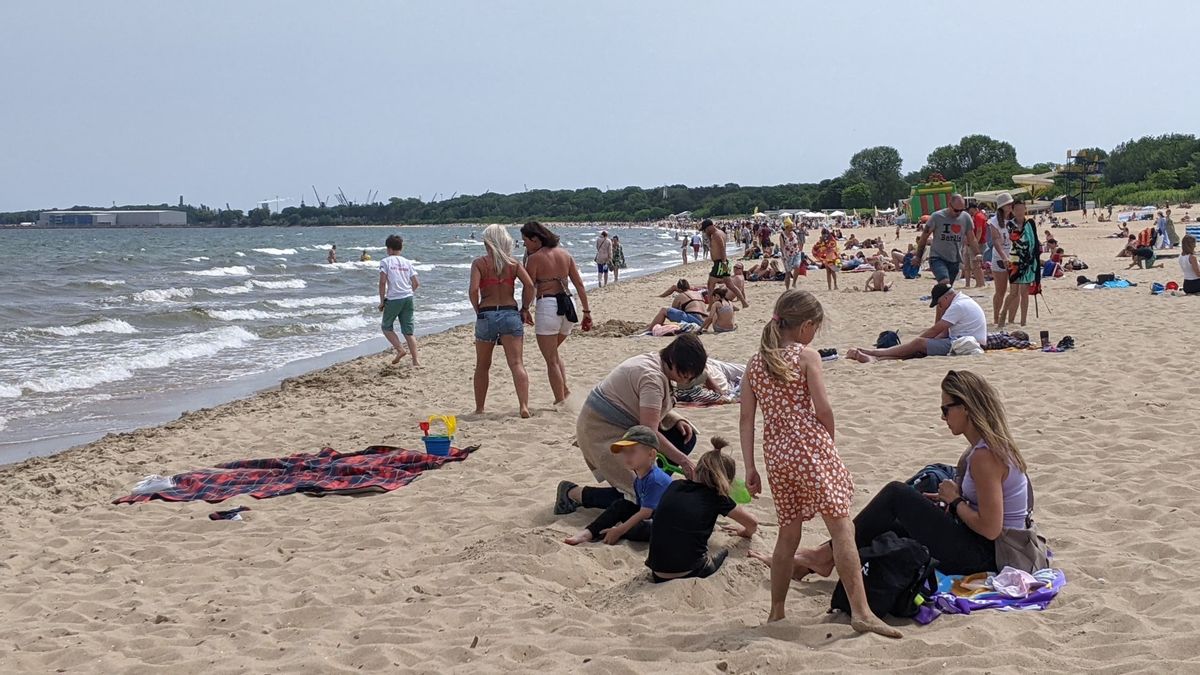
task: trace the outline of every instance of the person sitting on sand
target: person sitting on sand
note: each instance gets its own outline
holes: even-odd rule
[[[784,274],[779,268],[777,260],[764,258],[761,263],[745,273],[745,278],[749,281],[755,282],[760,281],[771,281]]]
[[[1117,257],[1132,257],[1134,251],[1138,248],[1136,235],[1128,235],[1125,245],[1117,255]]]
[[[656,430],[659,450],[669,462],[681,468],[688,478],[694,477],[695,464],[688,455],[696,445],[695,432],[691,424],[672,409],[675,404],[671,384],[689,382],[705,371],[707,354],[700,338],[690,333],[677,337],[660,351],[634,356],[617,366],[591,391],[577,418],[576,439],[586,464],[595,476],[611,486],[584,489],[569,481],[559,482],[554,512],[559,515],[570,513],[580,507],[605,508],[621,495],[636,499],[630,472],[611,451],[611,445],[622,437],[629,428],[639,424]]]
[[[914,340],[886,349],[851,348],[847,353],[847,357],[868,364],[880,359],[904,359],[922,356],[949,356],[953,342],[960,337],[973,337],[981,347],[987,343],[987,326],[986,315],[974,299],[943,284],[937,284],[932,288],[930,308],[936,308],[935,323]]]
[[[707,331],[711,327],[714,333],[724,333],[736,330],[737,325],[734,321],[734,315],[737,310],[736,305],[728,298],[733,292],[724,287],[718,287],[713,292],[705,321],[701,327],[701,332]]]
[[[488,389],[492,357],[496,344],[501,344],[516,387],[520,417],[525,418],[531,417],[528,405],[529,378],[523,362],[524,326],[533,324],[530,308],[534,300],[534,285],[532,279],[521,264],[512,257],[513,241],[503,225],[493,224],[484,229],[483,239],[487,254],[474,260],[471,266],[468,296],[478,318],[475,325],[476,361],[473,380],[476,415],[483,413]],[[519,309],[515,297],[515,283],[519,279],[522,285],[522,297]]]
[[[401,255],[404,239],[398,235],[390,235],[385,242],[388,255],[380,261],[378,286],[380,302],[378,308],[382,314],[382,332],[397,353],[391,364],[397,364],[406,354],[411,354],[413,367],[419,366],[416,341],[414,334],[414,293],[420,286],[418,275],[411,261]],[[395,332],[394,327],[397,318],[400,323],[401,333],[407,346],[407,352]]]
[[[693,290],[688,280],[680,278],[674,287],[665,291],[659,297],[665,297],[671,293],[675,294],[671,307],[660,309],[656,316],[648,326],[645,332],[649,332],[655,327],[661,325],[668,319],[677,323],[690,323],[698,326],[704,325],[709,317],[709,312],[705,308],[705,302],[703,294],[699,291]]]
[[[719,400],[728,402],[736,400],[740,394],[741,383],[745,373],[745,365],[727,362],[708,357],[704,371],[691,381],[679,384],[675,392],[676,400],[682,402],[710,401]]]
[[[736,463],[723,449],[729,445],[723,438],[713,437],[713,449],[704,454],[698,461],[694,480],[677,480],[670,483],[653,513],[649,551],[645,564],[650,569],[653,582],[660,583],[679,578],[705,578],[718,571],[728,554],[726,548],[711,557],[708,551],[708,543],[718,516],[727,516],[738,524],[723,527],[724,532],[748,539],[757,531],[758,521],[747,509],[736,504],[730,496],[731,484],[736,475]]]
[[[619,457],[621,463],[629,473],[632,481],[634,499],[630,500],[619,494],[605,494],[613,498],[602,513],[580,532],[564,540],[569,546],[600,540],[609,545],[615,544],[623,538],[633,541],[650,541],[652,531],[650,522],[664,494],[672,481],[671,477],[655,464],[660,445],[658,434],[651,428],[635,424],[621,438],[610,445],[610,453]],[[583,488],[586,500],[589,492],[597,488]]]
[[[955,479],[942,481],[936,493],[923,493],[899,480],[887,484],[854,518],[855,543],[862,548],[887,531],[919,541],[938,562],[938,570],[950,574],[968,574],[998,570],[1007,565],[1030,573],[1047,565],[1046,557],[1037,544],[1037,531],[1033,527],[1027,463],[1013,437],[998,391],[981,376],[972,372],[950,370],[941,382],[941,415],[952,435],[965,437],[970,445],[959,460]],[[793,579],[800,579],[812,572],[827,577],[834,567],[833,550],[828,543],[816,548],[799,550],[794,558]],[[751,556],[764,561],[769,555],[752,551]]]
[[[891,290],[892,283],[887,281],[885,272],[881,270],[875,270],[870,276],[864,286],[864,291],[875,291],[886,292]]]
[[[1179,262],[1183,276],[1182,292],[1189,295],[1200,294],[1200,258],[1196,253],[1196,238],[1192,235],[1185,235],[1181,241],[1181,251]]]

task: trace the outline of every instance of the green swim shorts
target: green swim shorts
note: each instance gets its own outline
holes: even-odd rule
[[[721,279],[731,277],[731,270],[729,260],[724,260],[714,261],[710,273],[710,277]]]
[[[400,323],[401,334],[408,336],[413,335],[414,327],[414,307],[413,296],[400,299],[390,299],[386,301],[383,313],[382,324],[382,330],[388,332],[394,332],[394,323],[398,319]]]

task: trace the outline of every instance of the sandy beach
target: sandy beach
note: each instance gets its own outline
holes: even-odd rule
[[[1036,518],[1069,582],[1047,611],[946,616],[926,628],[899,621],[907,636],[898,642],[853,633],[844,617],[826,614],[834,580],[813,579],[793,584],[787,620],[764,627],[769,595],[767,568],[745,556],[748,546],[769,551],[776,533],[769,491],[749,507],[765,524],[749,543],[717,531],[710,543],[733,548],[729,561],[712,579],[649,583],[644,544],[565,546],[561,539],[590,520],[585,511],[558,518],[551,513],[557,481],[591,478],[574,443],[572,407],[554,408],[537,345],[526,339],[534,418],[521,421],[506,366],[496,357],[486,415],[470,416],[474,346],[469,326],[422,339],[422,368],[390,367],[387,355],[364,357],[290,380],[281,389],[189,414],[163,426],[117,435],[50,457],[1,468],[0,672],[433,672],[757,673],[809,671],[974,672],[1195,672],[1200,670],[1200,592],[1182,583],[1200,554],[1200,452],[1195,439],[1197,297],[1150,296],[1150,281],[1182,280],[1174,258],[1162,269],[1125,271],[1115,224],[1093,222],[1077,228],[1053,230],[1063,248],[1088,262],[1087,276],[1113,271],[1141,285],[1130,289],[1077,290],[1074,275],[1047,281],[1038,319],[1030,306],[1028,332],[1075,337],[1076,349],[1064,353],[1012,352],[865,365],[842,360],[825,364],[826,378],[837,419],[837,448],[855,477],[856,510],[888,480],[903,480],[928,462],[953,462],[964,448],[940,420],[938,383],[948,368],[977,370],[1001,390],[1037,492]],[[391,493],[356,497],[237,498],[220,504],[152,502],[129,506],[112,505],[146,474],[171,474],[238,459],[388,444],[420,449],[418,422],[433,414],[458,414],[460,446],[481,444],[478,452]],[[816,347],[870,346],[882,329],[913,337],[934,321],[926,301],[932,282],[927,271],[920,280],[897,280],[891,293],[860,293],[865,274],[840,273],[841,292],[826,291],[823,273],[812,273],[800,286],[818,295],[829,318]],[[621,359],[665,346],[667,340],[575,334],[563,346],[574,400],[581,397]],[[665,301],[655,296],[681,275],[703,284],[706,263],[615,284],[591,295],[595,321],[648,321]],[[782,283],[748,283],[751,308],[738,314],[739,331],[703,337],[711,356],[742,363],[753,354]],[[704,434],[737,439],[737,406],[682,410]],[[245,522],[209,521],[207,513],[248,505]],[[806,528],[805,544],[825,540],[819,519]],[[990,316],[991,289],[970,289]],[[892,229],[866,228],[857,235],[894,237]],[[914,240],[906,229],[897,247]]]

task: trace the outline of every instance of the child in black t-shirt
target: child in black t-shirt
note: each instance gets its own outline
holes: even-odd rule
[[[736,475],[736,464],[732,458],[720,450],[729,444],[722,438],[714,437],[712,441],[714,448],[701,457],[696,466],[694,480],[675,480],[667,489],[654,513],[647,566],[655,583],[681,578],[702,578],[710,576],[718,570],[729,552],[725,549],[711,557],[708,552],[708,540],[713,531],[718,514],[728,516],[738,524],[723,527],[726,532],[749,539],[757,529],[757,520],[749,511],[735,503],[730,496],[731,483]]]

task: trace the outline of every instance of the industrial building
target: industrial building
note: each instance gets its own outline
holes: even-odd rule
[[[46,211],[39,214],[38,227],[62,227],[66,228],[81,227],[114,228],[133,227],[184,226],[188,225],[186,212],[173,210],[114,210],[110,211]]]

